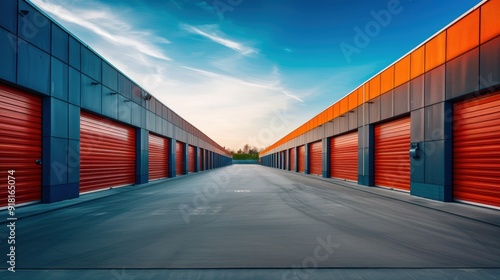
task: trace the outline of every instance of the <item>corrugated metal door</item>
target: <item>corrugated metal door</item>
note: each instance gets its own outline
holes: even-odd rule
[[[149,133],[149,147],[148,160],[149,176],[149,180],[159,179],[168,177],[168,139]]]
[[[319,142],[310,143],[309,146],[309,158],[310,156],[309,167],[310,165],[309,173],[315,175],[322,175],[322,141],[317,141]]]
[[[195,147],[188,145],[188,170],[190,173],[195,172],[195,162],[196,164],[195,155]]]
[[[400,119],[375,126],[375,185],[404,190],[410,191],[410,159],[409,155],[410,137],[410,116]]]
[[[303,145],[304,146],[300,146],[296,149],[298,149],[298,172],[305,172],[305,146]]]
[[[41,175],[42,177],[41,165],[36,165],[36,160],[42,159],[42,111],[41,98],[12,89],[6,87],[0,86],[0,172],[2,179],[0,191],[0,207],[7,206],[9,174],[15,178],[10,181],[15,187],[16,204],[37,201],[41,200]],[[13,174],[8,173],[9,170],[14,170]]]
[[[185,154],[184,150],[184,146],[185,144],[181,142],[176,142],[176,176],[183,175],[184,175],[184,161],[185,163],[184,154]]]
[[[135,128],[84,112],[81,112],[80,125],[80,151],[80,192],[82,193],[117,186],[135,184],[136,137]]]
[[[500,92],[494,94],[458,103],[454,105],[453,156],[453,195],[455,200],[464,201],[500,207],[500,179],[498,176],[500,169],[500,145],[499,141],[500,137]]]
[[[291,171],[295,171],[295,149],[293,148],[289,150],[289,160],[290,164],[289,167]]]
[[[340,136],[331,138],[330,143],[330,171],[331,177],[354,181],[358,180],[358,132],[353,132]]]

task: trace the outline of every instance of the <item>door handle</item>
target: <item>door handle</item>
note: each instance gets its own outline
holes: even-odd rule
[[[36,165],[42,165],[42,160],[40,159],[36,159],[38,160],[35,160]]]

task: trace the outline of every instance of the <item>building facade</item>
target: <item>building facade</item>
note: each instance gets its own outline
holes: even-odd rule
[[[219,145],[195,127],[171,110],[101,57],[94,51],[36,8],[23,0],[3,0],[0,6],[0,174],[7,176],[8,170],[15,176],[17,205],[41,201],[48,203],[78,197],[80,194],[118,186],[147,183],[151,180],[176,176],[221,167],[232,163],[230,155]],[[7,205],[7,188],[1,188],[0,193],[0,209]]]
[[[292,171],[357,182],[362,185],[385,187],[405,191],[413,195],[441,201],[462,201],[496,208],[500,208],[500,180],[496,175],[500,170],[500,153],[498,141],[500,137],[500,54],[500,0],[491,0],[482,2],[406,55],[361,85],[346,96],[259,154],[263,165]]]

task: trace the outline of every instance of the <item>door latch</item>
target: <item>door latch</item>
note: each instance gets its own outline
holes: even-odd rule
[[[38,160],[35,160],[36,165],[42,165],[42,160],[40,159],[36,159]]]

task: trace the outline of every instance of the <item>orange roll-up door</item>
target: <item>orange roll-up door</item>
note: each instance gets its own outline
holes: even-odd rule
[[[353,132],[347,134],[336,137],[331,138],[330,143],[330,171],[331,177],[354,181],[358,180],[358,132]]]
[[[300,172],[304,173],[305,171],[305,146],[303,145],[304,146],[300,146],[296,149],[298,149],[298,172]]]
[[[2,180],[0,191],[0,207],[7,207],[8,189],[9,178],[11,183],[15,186],[15,194],[16,204],[37,201],[41,201],[41,194],[42,174],[41,165],[36,165],[36,160],[42,159],[42,111],[41,98],[12,89],[6,87],[0,86],[0,172]],[[7,173],[10,170],[15,170],[12,174]]]
[[[160,136],[149,133],[149,152],[148,156],[149,176],[149,180],[159,179],[168,177],[168,139]]]
[[[310,168],[309,173],[315,175],[322,175],[322,141],[317,141],[319,142],[310,143],[309,146],[309,156],[310,160],[309,162]]]
[[[295,171],[295,148],[293,148],[289,150],[289,160],[290,164],[289,167],[291,171]]]
[[[196,164],[195,157],[195,147],[188,145],[188,169],[189,173],[195,172],[195,162]]]
[[[184,151],[184,146],[185,144],[181,142],[176,142],[176,176],[182,175],[185,173],[184,170],[184,161],[185,163],[184,156],[185,152]]]
[[[410,116],[400,119],[375,126],[375,185],[380,186],[410,191],[410,159],[409,155],[410,137]]]
[[[500,129],[500,122],[500,91],[494,94],[461,102],[454,105],[453,142],[453,195],[455,200],[465,201],[493,206],[500,207],[500,179],[498,176],[500,169]]]
[[[135,183],[136,138],[135,128],[101,117],[84,112],[81,112],[80,123],[80,135],[81,140],[80,145],[80,193],[87,192],[112,187],[126,185],[130,185]]]

